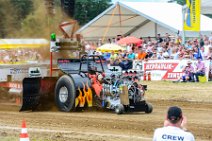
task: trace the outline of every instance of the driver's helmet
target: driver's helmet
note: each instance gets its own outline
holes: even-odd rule
[[[88,70],[89,72],[93,72],[97,71],[97,67],[93,65],[90,63],[88,63]]]

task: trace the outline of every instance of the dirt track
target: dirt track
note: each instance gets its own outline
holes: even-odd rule
[[[57,141],[71,140],[82,141],[115,141],[113,140],[122,141],[133,141],[152,140],[152,137],[154,129],[163,125],[164,116],[169,105],[178,105],[182,107],[184,113],[188,119],[188,129],[192,131],[195,136],[197,140],[208,140],[206,141],[212,140],[212,122],[211,118],[212,110],[212,103],[196,103],[192,102],[172,101],[163,101],[149,101],[153,104],[154,108],[154,112],[150,114],[138,113],[134,113],[122,115],[117,115],[112,112],[94,111],[88,111],[69,113],[64,113],[55,111],[53,112],[27,112],[21,113],[17,112],[18,108],[14,106],[9,105],[2,103],[0,105],[0,140],[6,141],[9,136],[9,140],[19,140],[20,129],[21,125],[22,119],[25,119],[27,123],[28,132],[31,140],[38,141],[52,140]]]

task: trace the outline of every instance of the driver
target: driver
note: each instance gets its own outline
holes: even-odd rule
[[[88,72],[92,74],[95,74],[96,70],[97,72],[97,67],[93,65],[89,62],[88,65]]]

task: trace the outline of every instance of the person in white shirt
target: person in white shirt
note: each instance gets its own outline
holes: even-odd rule
[[[154,133],[153,140],[154,141],[195,141],[193,134],[184,130],[187,130],[182,127],[185,123],[185,118],[183,116],[181,108],[180,108],[176,106],[172,106],[174,107],[170,107],[168,110],[165,122],[164,127],[160,128],[157,128]]]
[[[206,55],[209,51],[209,47],[211,46],[209,42],[210,41],[205,41],[203,48],[204,46],[204,51]]]
[[[211,31],[211,36],[209,37],[209,41],[212,42],[212,33]]]
[[[163,55],[163,51],[162,50],[158,52],[160,53],[157,54],[157,59],[160,60],[165,60],[164,56]]]

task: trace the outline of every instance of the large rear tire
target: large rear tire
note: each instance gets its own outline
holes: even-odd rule
[[[63,76],[59,78],[56,84],[55,91],[55,98],[56,104],[59,110],[62,111],[66,112],[73,111],[75,107],[75,103],[76,91],[75,86],[73,80],[70,76],[66,75],[63,75]]]
[[[152,113],[153,109],[153,108],[152,104],[148,103],[146,103],[145,108],[145,113]]]

